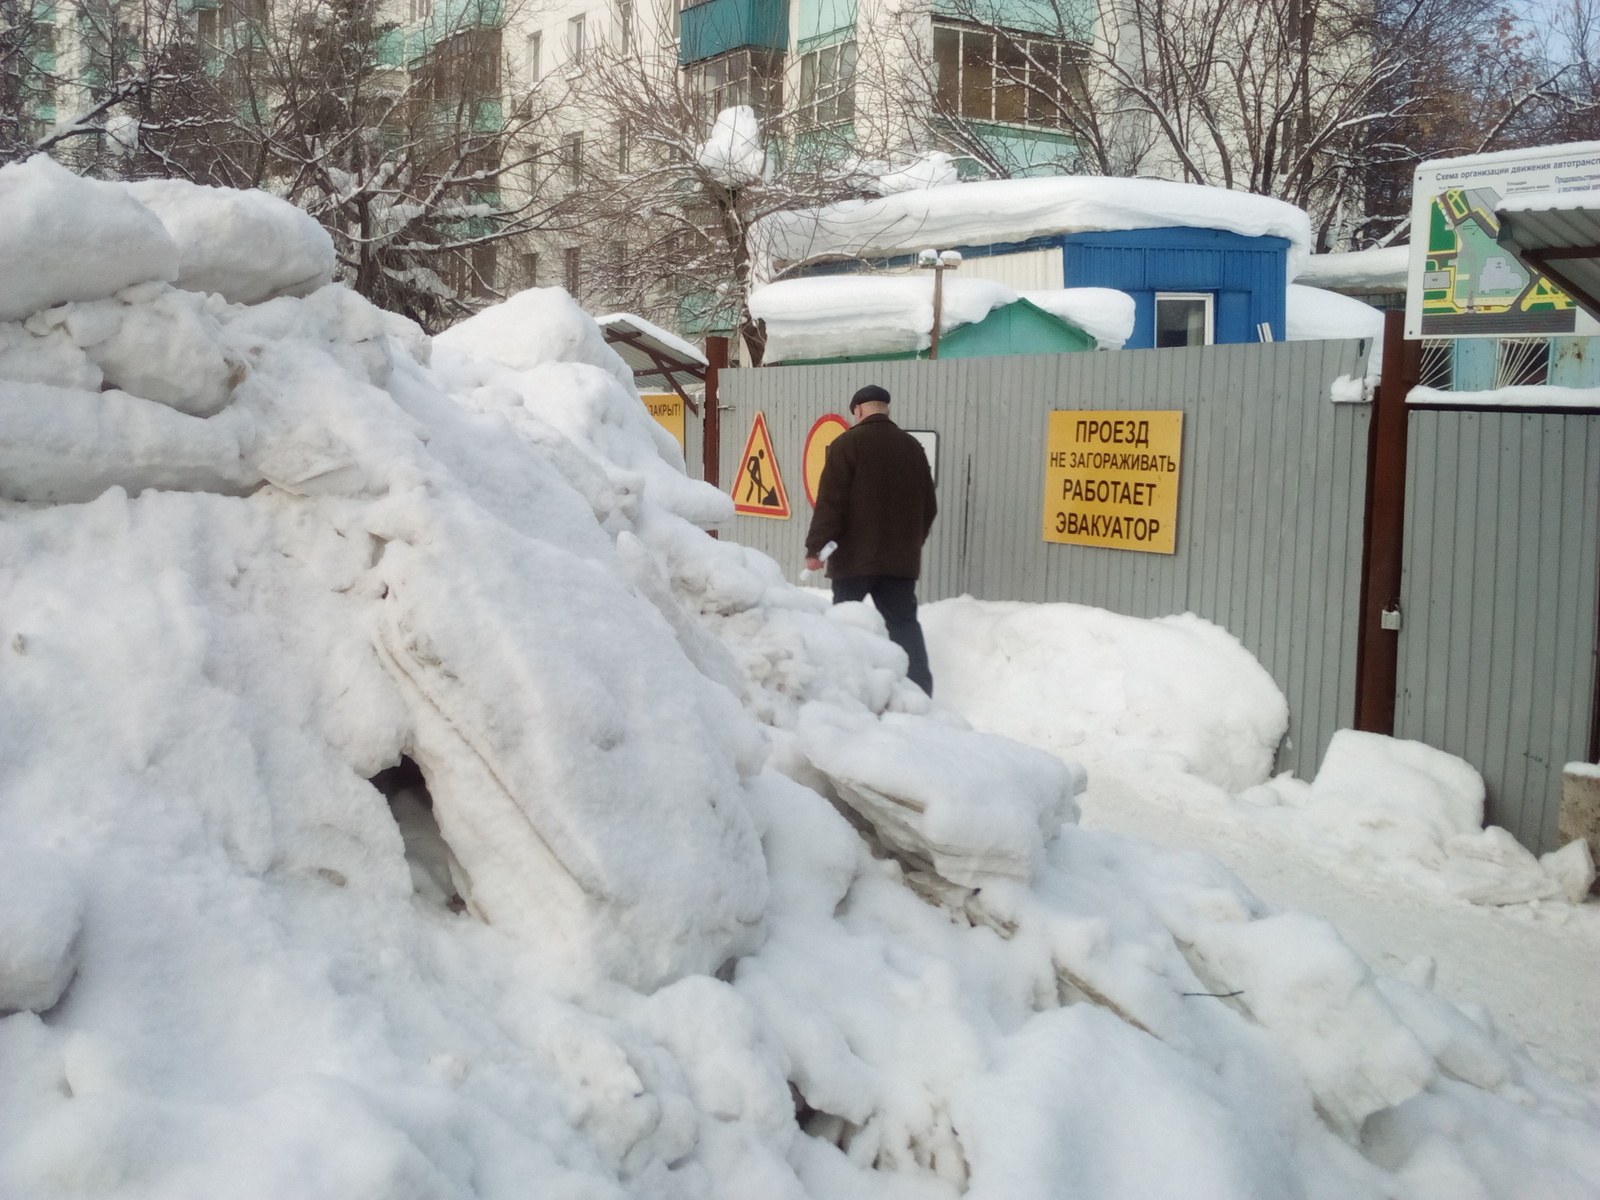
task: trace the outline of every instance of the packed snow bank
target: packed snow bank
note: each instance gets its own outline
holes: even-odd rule
[[[1120,349],[1132,334],[1136,315],[1136,303],[1131,295],[1114,289],[1102,288],[1063,288],[1022,291],[1019,296],[1094,337],[1100,349]]]
[[[120,421],[139,436],[104,450],[161,483],[111,485],[91,499],[0,502],[0,998],[0,1192],[11,1196],[468,1197],[570,1196],[887,1198],[1033,1195],[1414,1198],[1535,1181],[1542,1197],[1591,1197],[1600,1183],[1600,1119],[1589,1096],[1537,1070],[1514,1044],[1416,987],[1373,976],[1324,922],[1270,911],[1215,863],[1071,824],[1079,771],[933,710],[870,608],[829,605],[785,583],[775,562],[694,528],[722,498],[665,459],[638,398],[606,366],[509,349],[495,362],[443,341],[429,366],[415,333],[337,286],[248,307],[206,299],[218,344],[249,368],[220,413],[202,420],[157,401],[54,382],[0,383],[0,399],[34,413],[0,467],[48,460],[57,488],[83,494],[104,480],[60,458],[73,422]],[[1227,772],[1257,754],[1190,749]],[[540,310],[558,325],[581,320],[548,297]],[[198,440],[193,427],[215,423],[238,440]]]
[[[1067,233],[1181,226],[1223,230],[1247,236],[1276,236],[1290,241],[1288,276],[1297,277],[1310,255],[1311,229],[1306,212],[1281,200],[1214,187],[1157,180],[1072,176],[985,181],[907,190],[878,199],[845,201],[818,208],[779,213],[762,219],[755,229],[756,240],[779,264],[819,258],[901,254],[929,245],[941,248],[985,245]]]
[[[1305,262],[1294,283],[1319,288],[1377,289],[1405,288],[1411,247],[1402,245],[1354,251],[1311,255]]]
[[[304,296],[333,281],[335,254],[331,236],[313,217],[296,206],[262,191],[198,186],[179,180],[146,180],[125,185],[132,196],[155,213],[180,250],[180,271],[173,284],[184,290],[219,294],[232,303],[253,304],[281,295]]]
[[[175,280],[180,272],[180,253],[157,216],[118,185],[78,177],[42,154],[23,162],[0,166],[0,256],[0,321],[15,321],[62,301],[102,299],[137,283]]]
[[[766,322],[768,336],[767,361],[896,354],[924,350],[930,346],[933,321],[933,281],[931,273],[907,276],[830,275],[777,282],[754,290],[749,299],[752,315]],[[1017,301],[1017,293],[993,280],[944,278],[940,322],[941,333],[984,319],[993,309]]]
[[[1470,764],[1424,744],[1347,730],[1336,733],[1312,784],[1286,774],[1269,779],[1278,742],[1287,730],[1287,705],[1273,680],[1230,634],[1192,615],[1143,620],[1076,605],[985,602],[964,598],[924,606],[921,614],[941,695],[976,726],[1085,763],[1090,771],[1170,771],[1193,777],[1192,802],[1312,848],[1340,868],[1369,877],[1379,871],[1426,890],[1484,905],[1539,901],[1581,903],[1594,876],[1586,844],[1576,843],[1538,859],[1500,827],[1484,828],[1485,784]]]

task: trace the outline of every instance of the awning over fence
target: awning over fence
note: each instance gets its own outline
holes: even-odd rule
[[[596,318],[606,340],[620,355],[633,372],[636,383],[641,387],[667,389],[677,392],[693,412],[699,414],[699,408],[684,390],[688,383],[704,383],[707,359],[686,341],[633,314],[617,313]]]
[[[1536,194],[1508,199],[1495,213],[1500,225],[1497,241],[1527,266],[1555,283],[1592,316],[1600,320],[1600,191],[1587,191],[1567,194]]]

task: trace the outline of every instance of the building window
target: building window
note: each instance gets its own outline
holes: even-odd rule
[[[1500,339],[1497,346],[1495,388],[1544,385],[1548,380],[1551,345],[1550,340],[1541,338],[1529,339]]]
[[[542,76],[542,32],[535,32],[527,35],[525,43],[525,67],[527,80],[530,84],[538,82]]]
[[[431,14],[431,0],[409,0],[408,7],[409,18],[412,23],[427,20]]]
[[[781,51],[746,47],[693,64],[685,69],[686,83],[690,94],[696,98],[702,119],[708,121],[725,108],[741,105],[750,105],[762,121],[770,120],[782,111],[783,55]]]
[[[535,288],[539,286],[539,274],[540,256],[538,252],[525,252],[520,255],[519,262],[522,286],[526,288]]]
[[[937,107],[948,116],[1051,128],[1065,125],[1066,113],[1083,100],[1082,65],[1084,48],[1076,42],[1035,38],[941,23],[933,27]]]
[[[580,131],[564,135],[561,144],[561,163],[563,174],[569,186],[575,187],[582,181],[583,167],[583,135]]]
[[[619,51],[630,54],[634,49],[634,29],[635,9],[634,0],[617,0],[616,7],[617,37]]]
[[[568,56],[570,64],[576,67],[583,65],[585,50],[585,16],[581,14],[568,20],[567,43]]]
[[[581,251],[579,247],[574,246],[563,249],[563,278],[565,289],[576,301],[578,297],[581,262]]]
[[[857,42],[849,41],[806,53],[801,60],[799,107],[801,124],[810,127],[824,126],[851,121],[854,117],[854,90],[857,53]]]
[[[1158,293],[1155,297],[1155,347],[1159,348],[1210,345],[1214,342],[1213,297],[1208,293]]]

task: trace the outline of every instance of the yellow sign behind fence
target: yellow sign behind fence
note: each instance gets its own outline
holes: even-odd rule
[[[686,450],[685,415],[685,407],[683,398],[674,393],[641,393],[640,398],[653,418],[676,438],[681,450]]]
[[[1048,416],[1042,538],[1050,542],[1174,554],[1183,412],[1179,411],[1053,411]]]

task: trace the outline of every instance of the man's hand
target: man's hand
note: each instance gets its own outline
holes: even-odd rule
[[[820,558],[813,556],[808,556],[805,560],[805,566],[808,571],[819,571],[823,569],[825,564]]]

